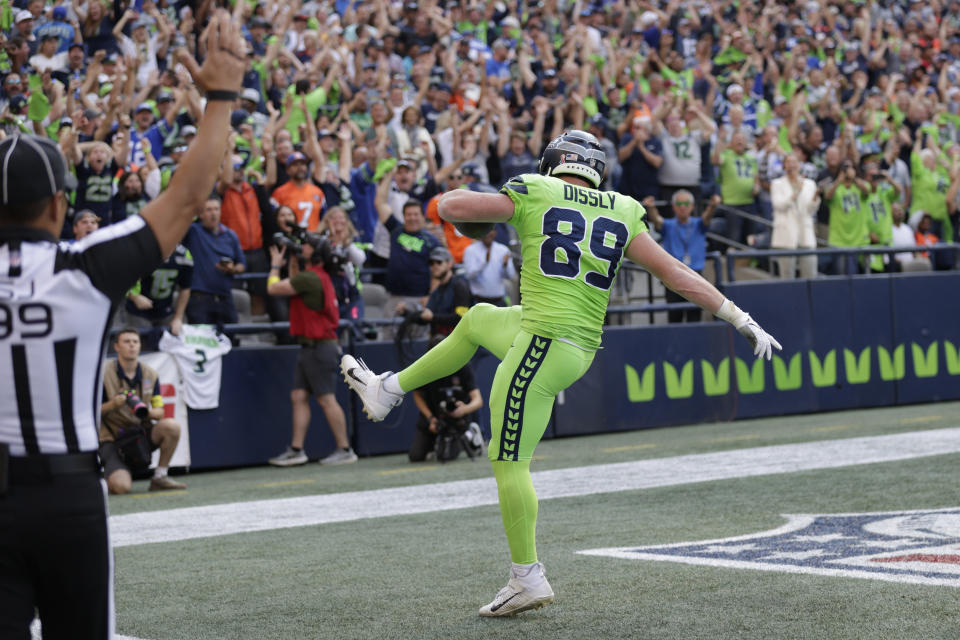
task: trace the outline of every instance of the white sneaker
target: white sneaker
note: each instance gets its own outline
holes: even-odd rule
[[[338,448],[325,458],[319,460],[319,463],[323,465],[339,465],[357,462],[358,458],[352,448],[346,450]]]
[[[463,435],[467,441],[465,448],[467,453],[470,458],[474,458],[482,454],[486,454],[485,443],[479,426],[475,422],[469,424],[468,428]]]
[[[477,423],[474,422],[469,424],[468,428],[465,434],[468,438],[473,446],[478,448],[482,448],[484,442],[481,430]]]
[[[502,588],[493,601],[479,610],[479,616],[490,617],[512,616],[527,610],[538,609],[554,601],[554,593],[545,577],[542,563],[537,563],[528,576],[524,578],[515,577],[512,569],[511,576],[506,587]]]
[[[277,456],[268,460],[269,465],[284,467],[300,465],[305,464],[308,460],[307,456],[303,450],[297,451],[293,450],[290,446],[284,452]]]
[[[364,411],[370,420],[377,422],[381,421],[385,418],[392,408],[399,404],[403,398],[402,394],[391,393],[383,388],[382,380],[393,373],[389,372],[378,375],[374,374],[363,362],[350,355],[343,355],[341,362],[341,371],[348,386],[357,393],[363,404]]]

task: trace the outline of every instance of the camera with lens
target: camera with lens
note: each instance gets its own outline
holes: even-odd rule
[[[453,427],[458,423],[463,422],[463,418],[451,418],[450,414],[456,409],[457,403],[465,394],[459,385],[438,388],[436,392],[438,398],[437,405],[443,413],[442,422]]]
[[[405,321],[419,323],[424,323],[421,317],[424,307],[421,303],[405,302],[403,305],[403,311],[401,315]]]
[[[286,247],[290,254],[300,256],[302,253],[302,247],[307,238],[308,232],[303,227],[295,226],[287,233],[278,231],[273,234],[272,239],[273,244],[281,249]]]
[[[149,408],[135,392],[131,390],[124,391],[126,405],[131,409],[131,410],[137,418],[143,420],[147,418],[149,414]]]
[[[468,425],[465,417],[454,417],[450,414],[456,409],[458,400],[462,400],[465,394],[459,385],[450,386],[437,388],[433,397],[436,403],[434,410],[434,416],[437,420],[437,440],[436,444],[437,458],[441,461],[453,459],[460,450],[459,438],[466,432]]]
[[[461,450],[465,452],[470,459],[475,459],[483,452],[483,439],[478,425],[474,422],[469,422],[469,416],[452,417],[451,413],[456,409],[458,401],[463,402],[468,396],[460,385],[452,385],[435,389],[433,398],[436,402],[434,416],[437,420],[437,435],[434,448],[436,459],[442,463],[455,459]]]

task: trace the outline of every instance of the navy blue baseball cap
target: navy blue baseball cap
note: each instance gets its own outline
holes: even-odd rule
[[[468,164],[464,164],[461,168],[461,172],[464,177],[471,177],[478,180],[482,179],[478,166],[469,162]]]
[[[452,256],[449,250],[442,246],[437,246],[432,249],[429,255],[429,260],[434,261],[452,261]]]
[[[237,109],[232,112],[230,122],[232,128],[239,128],[241,124],[245,123],[250,117],[249,112],[243,109]]]
[[[288,166],[292,164],[298,162],[302,162],[307,163],[309,162],[308,158],[301,152],[297,151],[288,155],[286,162]]]

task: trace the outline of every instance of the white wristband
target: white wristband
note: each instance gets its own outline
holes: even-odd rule
[[[725,299],[715,315],[719,318],[728,322],[738,328],[744,325],[750,320],[750,315],[740,309],[729,299]]]

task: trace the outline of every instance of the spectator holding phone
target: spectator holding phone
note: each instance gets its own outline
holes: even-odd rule
[[[191,225],[183,243],[194,257],[194,268],[190,298],[186,311],[189,324],[211,324],[221,327],[225,324],[237,322],[237,316],[232,297],[233,276],[243,273],[246,268],[244,254],[236,233],[221,223],[221,203],[218,197],[212,196],[206,200],[196,222]]]

